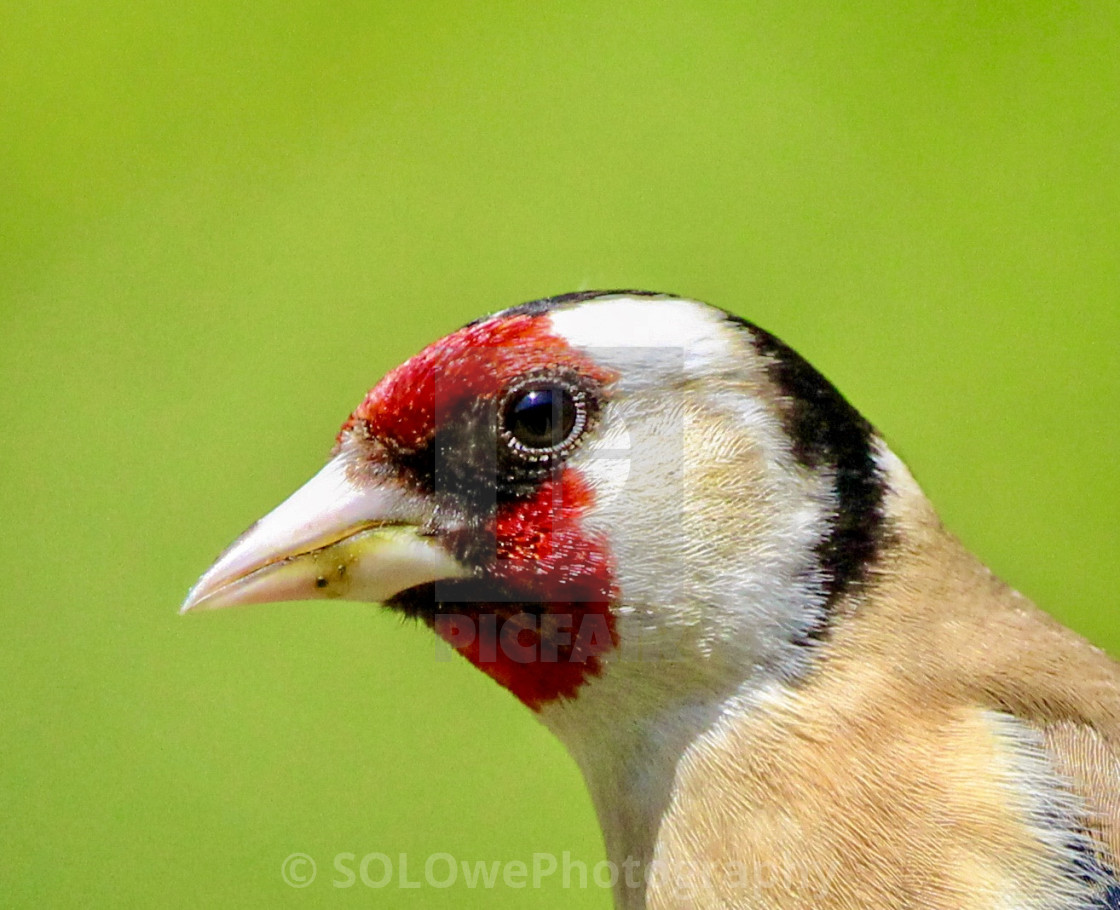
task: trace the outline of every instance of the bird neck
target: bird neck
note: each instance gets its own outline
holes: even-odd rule
[[[921,577],[922,549],[928,546],[947,548],[973,571],[979,565],[943,530],[929,502],[900,462],[892,456],[884,460],[888,478],[885,510],[893,541],[865,582],[830,605],[830,628],[819,639],[795,641],[805,623],[790,624],[788,640],[772,650],[780,659],[766,660],[749,627],[733,628],[718,641],[679,640],[681,652],[627,655],[625,644],[603,672],[574,699],[546,706],[539,717],[565,744],[583,773],[599,817],[609,860],[620,870],[615,902],[622,908],[643,907],[643,889],[629,886],[622,871],[629,867],[635,876],[664,874],[657,859],[659,834],[681,777],[726,727],[759,720],[768,730],[775,724],[794,730],[802,694],[832,657],[839,643],[858,633],[865,609],[894,597],[884,592],[915,577],[925,588],[939,583],[938,579]],[[802,608],[805,619],[820,615],[821,600],[807,592]],[[844,706],[855,715],[869,708],[855,697]],[[759,616],[759,605],[752,605],[741,613],[750,622]]]

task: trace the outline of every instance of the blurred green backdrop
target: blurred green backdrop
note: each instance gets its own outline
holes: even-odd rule
[[[0,893],[6,906],[192,906],[609,907],[604,890],[335,888],[337,852],[516,860],[544,851],[601,860],[599,833],[577,772],[560,747],[514,700],[461,661],[439,661],[428,633],[361,605],[301,604],[180,619],[175,608],[221,546],[318,468],[343,417],[381,373],[434,338],[482,312],[546,294],[590,287],[645,287],[692,295],[738,311],[781,335],[828,373],[908,459],[948,523],[1002,575],[1095,641],[1119,653],[1116,417],[1120,396],[1120,7],[1114,2],[789,2],[632,4],[200,2],[189,5],[77,2],[0,5],[0,473],[4,707],[0,735]],[[300,891],[283,883],[280,864],[298,850],[319,861],[319,879]]]

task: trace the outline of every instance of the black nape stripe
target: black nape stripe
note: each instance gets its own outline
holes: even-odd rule
[[[823,621],[805,633],[805,644],[828,637],[831,609],[837,599],[863,582],[883,543],[885,538],[883,508],[885,481],[876,463],[873,450],[874,428],[817,369],[781,340],[736,315],[728,313],[728,319],[749,331],[755,349],[766,357],[768,376],[786,399],[785,428],[793,443],[793,454],[800,464],[815,470],[831,470],[835,476],[836,511],[828,531],[816,548],[825,581],[826,609]]]

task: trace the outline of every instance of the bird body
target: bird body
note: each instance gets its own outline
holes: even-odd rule
[[[569,294],[505,310],[449,335],[384,377],[343,425],[331,461],[315,479],[239,539],[193,589],[183,609],[306,597],[376,600],[423,621],[528,706],[563,741],[584,773],[618,877],[614,895],[620,908],[969,908],[1120,908],[1120,666],[997,579],[947,531],[908,471],[869,425],[818,372],[776,338],[737,317],[695,301],[639,292]]]
[[[700,869],[692,907],[1116,907],[1120,896],[1112,871],[1120,854],[1120,719],[1116,665],[993,578],[941,528],[921,500],[910,503],[912,526],[900,528],[914,545],[877,594],[869,595],[828,644],[828,668],[791,686],[776,684],[725,713],[684,748],[668,789],[668,804],[654,836],[654,854],[672,867]],[[673,907],[677,895],[650,895],[647,907]]]

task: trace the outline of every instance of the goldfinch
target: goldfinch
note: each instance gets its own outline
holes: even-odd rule
[[[381,379],[343,425],[324,469],[237,540],[191,590],[183,611],[308,597],[372,601],[420,619],[520,700],[564,742],[585,777],[618,878],[613,892],[619,908],[773,908],[971,910],[1120,908],[1120,666],[999,580],[946,530],[909,472],[867,421],[809,364],[774,336],[723,310],[671,295],[619,291],[576,293],[528,303],[476,321],[438,341]]]

